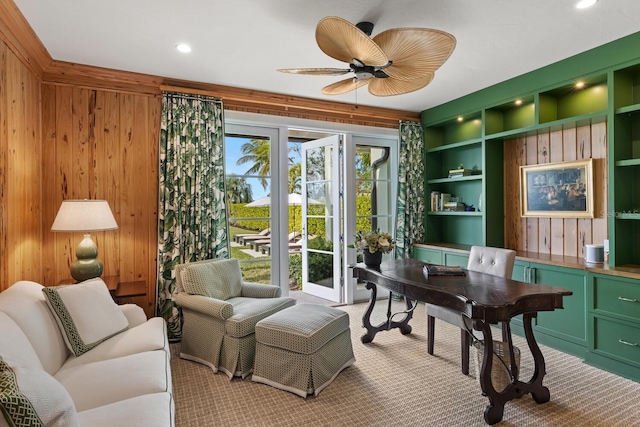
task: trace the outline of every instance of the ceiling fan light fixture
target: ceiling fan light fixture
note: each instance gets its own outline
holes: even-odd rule
[[[316,41],[321,50],[330,57],[349,64],[349,70],[320,68],[281,69],[277,71],[298,74],[323,75],[336,75],[354,72],[354,79],[346,79],[324,87],[321,92],[326,95],[338,95],[355,89],[368,83],[370,93],[376,96],[387,96],[404,94],[423,88],[433,80],[434,74],[451,55],[456,45],[456,40],[453,35],[439,30],[423,28],[399,28],[387,30],[373,37],[369,37],[373,28],[373,23],[364,22],[354,25],[340,17],[330,16],[321,19],[316,28]]]

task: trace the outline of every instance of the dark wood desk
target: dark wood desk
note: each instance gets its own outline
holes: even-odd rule
[[[541,384],[546,371],[544,359],[533,334],[532,321],[539,311],[551,311],[563,307],[562,298],[573,293],[567,289],[521,282],[468,270],[466,276],[425,276],[423,269],[424,263],[416,260],[397,260],[383,263],[378,270],[359,263],[353,267],[353,276],[366,282],[367,289],[371,290],[371,300],[362,320],[367,332],[362,338],[363,343],[371,342],[379,331],[397,328],[404,334],[412,332],[409,323],[416,305],[409,300],[421,301],[453,309],[470,319],[474,329],[482,332],[484,337],[483,360],[480,375],[480,383],[483,394],[488,397],[489,403],[484,412],[485,421],[489,424],[495,424],[502,419],[505,402],[529,393],[537,403],[544,403],[550,400],[549,389]],[[493,342],[490,325],[509,321],[513,317],[522,313],[526,339],[534,360],[534,372],[530,381],[524,383],[518,379],[518,368],[514,362],[514,353],[510,330],[506,336],[512,363],[510,367],[511,384],[501,392],[495,391],[491,379],[493,357]],[[390,300],[387,311],[387,321],[377,326],[371,325],[370,319],[377,297],[377,286],[381,286],[395,293],[405,296],[407,307],[405,319],[401,321],[393,321]]]

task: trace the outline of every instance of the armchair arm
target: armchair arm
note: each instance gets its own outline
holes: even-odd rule
[[[147,320],[146,314],[142,308],[135,304],[124,304],[118,306],[127,319],[130,328],[132,328],[142,324],[146,322]]]
[[[241,297],[262,298],[273,298],[281,296],[281,289],[277,286],[246,282],[243,282],[241,286]]]
[[[199,295],[191,295],[180,291],[175,297],[175,302],[182,308],[188,309],[212,316],[220,319],[225,320],[233,315],[233,305],[225,301]]]

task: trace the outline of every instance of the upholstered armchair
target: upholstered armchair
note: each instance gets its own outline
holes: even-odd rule
[[[244,378],[252,372],[255,352],[255,326],[257,322],[285,308],[295,305],[295,299],[286,297],[280,297],[281,291],[277,286],[243,282],[238,259],[215,259],[176,265],[177,293],[174,301],[182,308],[184,319],[182,334],[180,357],[209,366],[215,372],[221,371],[231,378],[237,376]]]
[[[469,348],[471,344],[471,337],[470,333],[471,327],[470,322],[466,319],[458,312],[450,309],[427,303],[425,305],[426,309],[428,326],[427,331],[427,337],[428,353],[433,355],[434,349],[435,318],[445,321],[453,325],[458,326],[461,330],[461,367],[462,371],[466,376],[469,372]],[[513,271],[516,253],[512,250],[490,247],[472,246],[466,270],[477,271],[505,278],[511,278]],[[506,330],[503,324],[503,334]]]

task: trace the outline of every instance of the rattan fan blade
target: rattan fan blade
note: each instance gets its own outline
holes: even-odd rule
[[[388,58],[384,51],[368,36],[354,25],[344,19],[333,16],[320,19],[316,29],[316,40],[319,47],[324,53],[333,58],[350,64],[354,58],[358,59],[367,65],[380,67],[388,64]]]
[[[351,72],[351,69],[327,68],[293,68],[289,69],[278,69],[277,71],[285,73],[297,74],[314,75],[343,75]]]
[[[430,83],[434,77],[434,73],[430,72],[420,78],[412,80],[400,80],[392,77],[386,78],[377,78],[371,79],[368,90],[372,94],[378,96],[388,96],[404,94],[415,91],[424,87]]]
[[[456,45],[456,38],[448,33],[439,30],[422,28],[399,28],[387,30],[377,35],[372,39],[383,49],[393,64],[383,71],[394,79],[405,80],[413,80],[434,72],[450,57]]]
[[[351,78],[349,78],[326,86],[322,89],[322,93],[326,95],[337,95],[349,92],[365,85],[374,80],[373,78],[367,79],[358,80]]]

